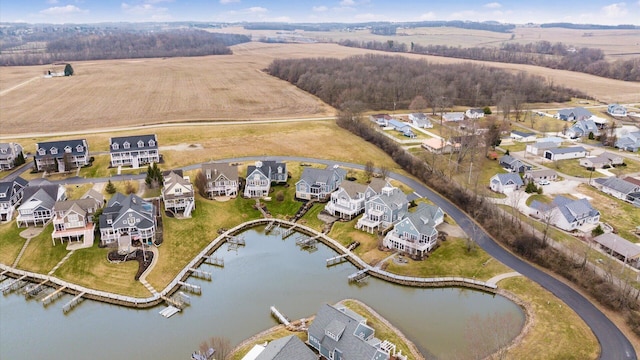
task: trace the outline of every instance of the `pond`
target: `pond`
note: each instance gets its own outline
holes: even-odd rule
[[[134,358],[145,359],[187,359],[201,342],[213,336],[225,336],[234,344],[277,324],[268,310],[273,305],[292,320],[312,315],[325,303],[333,303],[346,298],[358,299],[373,308],[398,328],[417,345],[420,351],[444,359],[457,355],[475,341],[469,335],[469,329],[478,326],[479,318],[514,318],[521,328],[524,321],[523,312],[517,305],[503,297],[472,290],[453,288],[434,289],[414,288],[392,284],[371,277],[360,284],[348,284],[347,277],[357,270],[349,262],[327,268],[324,261],[337,253],[319,243],[317,251],[308,252],[295,245],[296,234],[284,240],[277,234],[265,235],[262,227],[243,232],[247,246],[230,251],[225,244],[213,255],[224,258],[225,268],[204,265],[200,268],[213,274],[212,282],[190,278],[187,282],[202,285],[202,296],[191,295],[191,306],[168,319],[159,315],[162,306],[146,310],[135,310],[87,300],[65,316],[61,307],[72,298],[67,295],[45,308],[37,301],[27,301],[18,293],[0,297],[0,359],[34,358],[67,359],[81,356],[96,359]],[[516,331],[504,338],[511,339],[517,335]]]

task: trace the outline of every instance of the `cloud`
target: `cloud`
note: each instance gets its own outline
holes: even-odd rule
[[[140,20],[152,20],[156,21],[167,20],[171,19],[171,16],[168,12],[168,8],[154,6],[151,2],[160,2],[156,0],[147,0],[146,3],[133,5],[126,3],[121,3],[121,7],[122,11],[128,14],[136,17]]]
[[[496,2],[493,2],[482,5],[486,8],[494,9],[501,8],[502,6],[500,3]]]
[[[340,5],[343,6],[349,7],[350,6],[354,6],[356,4],[354,0],[342,0],[341,2],[340,0]]]
[[[236,3],[240,2],[240,0],[219,0],[220,4],[226,5],[224,4]]]
[[[434,12],[429,12],[422,14],[419,16],[419,20],[431,20],[436,18],[436,16]]]
[[[618,3],[614,3],[603,7],[602,9],[606,17],[622,17],[627,15],[628,11],[626,7],[626,3],[622,2]]]
[[[74,5],[67,5],[65,6],[61,6],[51,7],[40,11],[40,14],[47,15],[56,15],[54,16],[67,15],[85,13],[89,11],[81,9]]]
[[[313,6],[312,9],[315,12],[324,12],[328,10],[328,7],[324,6]]]
[[[58,2],[58,0],[47,0],[47,3],[50,4],[57,4]]]
[[[251,7],[246,10],[250,13],[266,13],[268,10],[266,8],[257,6],[255,7]]]

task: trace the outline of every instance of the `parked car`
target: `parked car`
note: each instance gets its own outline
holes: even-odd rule
[[[538,184],[541,185],[549,185],[550,183],[550,181],[545,179],[543,179],[539,181]]]

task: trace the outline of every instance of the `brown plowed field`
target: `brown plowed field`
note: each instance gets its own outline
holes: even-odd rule
[[[185,58],[127,60],[111,60],[73,63],[76,76],[46,79],[40,77],[48,66],[16,67],[0,67],[0,135],[66,131],[192,120],[238,120],[317,117],[333,114],[334,109],[288,83],[260,72],[275,58],[330,57],[341,57],[372,52],[360,49],[343,47],[333,44],[277,44],[250,43],[233,46],[234,55]],[[523,65],[483,63],[516,71],[521,70],[547,77],[555,83],[580,89],[602,101],[614,101],[623,103],[640,101],[640,84],[613,80],[583,74]],[[457,63],[465,60],[407,54],[411,57],[441,63]]]

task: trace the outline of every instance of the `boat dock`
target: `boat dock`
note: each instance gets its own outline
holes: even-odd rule
[[[224,259],[220,257],[204,256],[203,255],[204,263],[211,265],[220,267],[224,267]]]
[[[82,297],[87,293],[83,292],[76,296],[66,304],[63,307],[63,313],[65,313],[65,314],[69,312],[74,308],[81,302],[85,299]]]
[[[360,282],[364,280],[369,277],[368,270],[369,269],[363,269],[361,270],[348,276],[348,281],[351,282]]]
[[[281,235],[283,240],[292,235],[294,232],[297,225],[298,224],[294,224],[294,225],[283,231]]]
[[[349,255],[347,254],[343,254],[327,259],[326,260],[326,266],[328,267],[339,264],[346,261]]]
[[[165,317],[165,318],[169,318],[177,313],[181,311],[182,310],[173,306],[169,306],[159,312],[159,314]]]
[[[239,246],[245,246],[245,240],[243,236],[236,235],[236,236],[227,235],[227,243],[228,245],[227,249],[228,251],[233,250],[237,250]]]
[[[275,306],[271,306],[270,309],[272,316],[273,316],[282,324],[286,326],[288,326],[290,325],[290,321],[281,313],[278,310]]]
[[[202,292],[201,288],[199,285],[191,284],[185,282],[179,281],[178,284],[181,288],[183,288],[188,291],[195,294],[201,294]]]
[[[189,268],[189,271],[191,271],[191,275],[197,278],[198,278],[210,281],[212,280],[212,274],[209,272],[202,270],[194,268]]]
[[[63,286],[59,288],[52,293],[48,295],[44,298],[42,300],[43,306],[45,306],[45,307],[57,299],[65,293],[63,291],[67,288]]]
[[[3,295],[6,295],[12,292],[22,288],[26,286],[29,282],[23,281],[26,277],[26,275],[24,275],[19,278],[13,280],[4,286],[2,287],[2,291]]]

